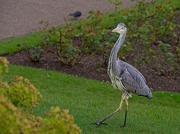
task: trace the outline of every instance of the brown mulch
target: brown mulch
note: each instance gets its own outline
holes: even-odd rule
[[[27,57],[26,52],[22,50],[22,51],[17,52],[14,54],[8,55],[7,57],[10,63],[16,65],[28,66],[50,70],[54,70],[56,71],[63,72],[77,76],[85,77],[86,78],[90,79],[94,79],[102,81],[110,81],[110,80],[107,74],[107,65],[103,65],[99,68],[99,62],[101,59],[101,57],[94,57],[86,55],[84,55],[80,62],[72,66],[68,65],[63,65],[65,64],[60,63],[53,53],[54,52],[48,51],[43,56],[39,62],[33,62]],[[169,76],[163,75],[161,76],[157,75],[156,71],[154,70],[149,66],[149,67],[145,69],[140,66],[136,67],[145,77],[149,86],[152,90],[160,90],[167,91],[180,92],[180,71],[177,71],[179,75],[173,76]]]

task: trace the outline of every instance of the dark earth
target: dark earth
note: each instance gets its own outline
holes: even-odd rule
[[[100,55],[95,57],[88,55],[84,55],[82,59],[77,63],[74,65],[66,65],[59,62],[54,53],[52,50],[47,50],[46,52],[38,62],[32,62],[28,57],[26,51],[23,50],[7,56],[8,59],[11,64],[17,65],[28,66],[38,68],[42,68],[48,70],[53,70],[78,76],[84,77],[90,79],[94,79],[106,82],[106,81],[110,81],[110,80],[107,74],[107,65],[102,65],[100,68],[98,62],[102,60]],[[180,92],[180,72],[178,69],[176,75],[171,75],[173,76],[167,75],[157,75],[156,71],[150,66],[146,67],[145,69],[141,67],[141,65],[137,67],[136,67],[145,77],[147,81],[148,85],[151,89],[152,90],[171,91],[176,92]],[[128,62],[134,66],[132,63],[134,62]]]

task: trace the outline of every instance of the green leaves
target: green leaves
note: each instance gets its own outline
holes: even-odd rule
[[[167,49],[171,47],[169,44],[164,43],[161,41],[159,41],[158,43],[159,49],[159,51],[163,52],[167,51]]]
[[[120,10],[120,5],[121,7],[122,3],[120,0],[108,0],[109,2],[115,6],[115,10]]]
[[[25,47],[26,53],[29,59],[31,59],[31,61],[36,62],[38,62],[42,56],[43,52],[43,50],[41,46],[32,45],[28,47],[27,46],[25,43]]]
[[[157,72],[161,70],[166,73],[168,74],[173,71],[173,72],[178,69],[177,65],[176,64],[178,63],[178,59],[176,53],[178,53],[176,49],[178,46],[178,33],[174,31],[178,26],[174,20],[174,17],[176,13],[173,9],[170,4],[158,4],[157,6],[156,2],[151,2],[147,3],[143,2],[138,2],[135,8],[133,8],[127,13],[123,15],[126,17],[122,17],[122,21],[126,24],[128,25],[127,39],[130,40],[129,50],[133,44],[137,44],[136,47],[137,45],[140,49],[139,50],[135,49],[134,52],[136,53],[140,53],[140,55],[135,56],[135,57],[139,63],[143,63],[144,62],[144,60],[147,65],[152,63],[153,60],[153,68],[157,68],[156,69]],[[162,61],[166,59],[166,62]]]
[[[41,100],[42,96],[38,89],[26,78],[24,78],[21,76],[16,76],[10,80],[6,82],[7,81],[2,81],[2,76],[0,72],[0,127],[0,132],[4,134],[22,133],[24,134],[45,133],[52,133],[75,134],[79,134],[81,133],[81,129],[74,123],[74,119],[72,115],[70,115],[68,110],[62,110],[61,111],[59,107],[51,107],[51,109],[47,112],[45,112],[46,118],[44,118],[32,115],[32,109],[38,105],[40,100]],[[7,68],[8,66],[8,62],[6,58],[4,58],[0,57],[0,71],[2,72],[6,71],[1,68]]]
[[[169,65],[173,70],[177,70],[177,66],[173,63],[178,63],[178,44],[179,38],[178,34],[176,30],[179,26],[174,19],[176,13],[173,9],[170,4],[158,4],[153,1],[148,3],[142,2],[137,1],[137,5],[133,8],[127,10],[127,12],[121,11],[119,9],[109,14],[104,15],[99,11],[90,11],[88,16],[86,20],[80,20],[75,23],[70,23],[57,28],[51,27],[48,26],[48,23],[40,30],[42,34],[40,41],[40,47],[32,46],[27,49],[28,54],[29,58],[33,61],[37,61],[43,56],[41,50],[49,46],[54,49],[54,53],[60,62],[65,64],[72,65],[79,62],[83,56],[81,55],[91,55],[99,57],[100,56],[104,57],[102,63],[107,63],[108,56],[114,43],[115,43],[119,35],[111,33],[111,30],[120,22],[125,23],[128,29],[126,39],[120,51],[121,56],[125,59],[130,60],[135,58],[136,60],[135,64],[142,63],[147,65],[152,63],[152,61],[160,65],[153,64],[153,68],[158,68],[155,70],[164,70],[169,71]],[[110,3],[115,5],[117,9],[122,3],[118,0],[109,0]],[[168,62],[164,63],[162,59],[165,59],[168,58]]]

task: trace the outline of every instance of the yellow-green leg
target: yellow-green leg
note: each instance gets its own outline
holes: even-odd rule
[[[123,93],[122,96],[119,107],[113,112],[104,118],[94,124],[96,124],[98,126],[105,123],[102,123],[109,118],[117,113],[122,109],[122,105],[124,100],[126,101],[126,111],[125,115],[124,126],[126,125],[126,121],[127,111],[128,106],[127,108],[128,104],[128,102],[126,97],[127,93]]]
[[[128,109],[128,100],[129,99],[125,98],[126,105],[125,116],[124,123],[122,127],[125,127],[126,126],[126,122]]]

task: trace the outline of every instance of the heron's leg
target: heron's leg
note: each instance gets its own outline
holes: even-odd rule
[[[122,127],[125,127],[126,126],[126,122],[128,109],[128,100],[129,99],[125,98],[126,106],[125,116],[124,123]]]
[[[116,110],[109,115],[104,118],[101,120],[95,123],[98,127],[99,125],[103,124],[104,121],[112,116],[121,110],[123,101],[124,101],[124,97],[122,95],[122,99],[121,99],[119,107],[116,109],[118,110]]]

